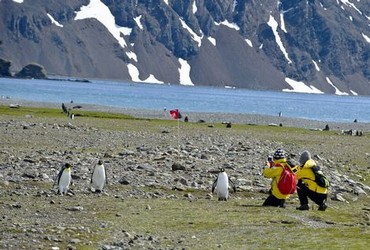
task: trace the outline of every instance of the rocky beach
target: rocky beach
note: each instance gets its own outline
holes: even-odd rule
[[[369,232],[370,218],[369,191],[370,179],[368,134],[370,125],[363,123],[329,123],[330,131],[321,131],[328,123],[320,121],[253,115],[183,113],[190,118],[188,123],[171,120],[164,110],[158,111],[120,109],[83,105],[82,110],[89,112],[107,112],[132,115],[127,118],[108,118],[78,114],[81,109],[73,111],[77,116],[73,120],[64,115],[59,104],[21,102],[17,108],[8,108],[14,101],[2,99],[3,111],[0,117],[1,150],[0,159],[0,192],[1,226],[0,249],[228,249],[248,249],[238,235],[252,227],[263,234],[267,228],[293,226],[293,231],[299,228],[313,228],[321,230],[347,226]],[[285,211],[260,207],[268,192],[270,180],[261,177],[261,168],[266,160],[278,148],[284,148],[295,161],[301,151],[308,149],[331,180],[329,210],[319,214],[314,204],[308,214],[296,212],[295,208],[298,204],[297,195],[292,196]],[[217,171],[222,166],[237,185],[237,193],[232,193],[228,202],[219,203],[210,191]],[[91,170],[100,158],[107,168],[108,184],[102,194],[93,193],[90,186]],[[62,165],[67,162],[73,165],[73,183],[67,196],[56,195],[55,179]],[[260,217],[267,222],[262,225],[255,224],[253,214],[259,214],[267,210],[273,218]],[[216,220],[228,213],[235,214],[235,219],[219,221],[211,227],[207,218]],[[225,235],[224,228],[229,222],[240,231]],[[252,214],[252,217],[242,217],[246,224],[238,225],[240,212]],[[256,239],[248,240],[257,248],[269,247]],[[363,131],[361,136],[343,134],[341,130]],[[51,113],[36,111],[47,106],[58,110]],[[215,206],[220,209],[212,214],[208,214]],[[351,246],[361,246],[361,242],[354,241]],[[232,123],[231,129],[226,127],[225,123]],[[337,214],[344,209],[348,214]],[[297,245],[303,244],[304,240],[299,239]]]

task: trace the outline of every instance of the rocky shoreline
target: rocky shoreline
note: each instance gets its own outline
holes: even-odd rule
[[[298,118],[283,117],[257,114],[241,114],[219,113],[189,112],[181,111],[183,117],[187,116],[189,118],[189,122],[198,122],[200,121],[208,123],[224,123],[239,124],[262,125],[293,127],[317,130],[324,130],[327,125],[330,130],[341,131],[348,131],[350,130],[366,132],[370,132],[370,123],[356,122],[341,122],[321,121]],[[79,106],[86,110],[93,111],[128,114],[138,118],[159,119],[171,119],[167,110],[149,110],[143,109],[123,108],[98,105],[71,103],[65,103],[69,107]],[[61,108],[62,103],[51,103],[1,98],[0,101],[0,105],[14,105],[36,107]]]

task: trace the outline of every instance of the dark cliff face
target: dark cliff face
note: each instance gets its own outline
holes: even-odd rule
[[[269,90],[292,89],[286,79],[298,81],[327,93],[370,94],[370,1],[364,1],[308,0],[181,0],[129,0],[125,1],[105,0],[91,0],[95,4],[100,4],[100,13],[107,11],[114,16],[115,24],[121,27],[130,28],[130,32],[116,36],[98,18],[87,18],[75,21],[77,13],[90,3],[90,0],[78,1],[37,0],[18,3],[9,0],[1,0],[0,5],[0,58],[12,61],[12,71],[18,71],[27,64],[34,62],[44,66],[48,74],[67,75],[76,77],[142,81],[154,78],[159,82],[202,85],[223,86],[227,85],[242,88]],[[183,81],[184,62],[189,66],[188,79]]]

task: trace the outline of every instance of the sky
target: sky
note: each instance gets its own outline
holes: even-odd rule
[[[138,56],[132,51],[128,47],[124,36],[129,36],[131,32],[131,28],[119,26],[115,23],[115,18],[112,14],[107,6],[100,0],[91,0],[87,6],[82,6],[80,10],[76,12],[75,21],[86,19],[93,18],[102,23],[117,41],[122,48],[125,49],[127,56],[138,64]],[[279,23],[271,14],[267,23],[271,28],[275,37],[275,40],[280,50],[284,56],[288,64],[293,64],[278,32],[290,32],[285,28],[284,13],[291,10],[281,11],[279,18]],[[285,81],[292,89],[282,89],[282,91],[290,92],[309,93],[322,94],[322,91],[312,86],[309,86],[303,82],[286,77]],[[191,65],[185,60],[179,57],[179,81],[181,85],[185,85],[194,86],[190,75],[191,69]],[[157,79],[154,74],[150,74],[148,78],[143,80],[139,79],[140,73],[134,63],[128,64],[128,70],[133,82],[141,82],[162,84],[165,83]],[[207,38],[215,47],[218,41],[212,37],[206,37],[202,34],[198,35],[187,25],[185,21],[180,18],[181,25],[190,35],[195,42],[201,47],[203,38]],[[341,4],[354,9],[362,15],[363,13],[349,0],[337,0],[337,4]],[[214,25],[223,25],[231,29],[240,30],[240,28],[234,23],[225,20]],[[331,85],[335,90],[335,94],[340,95],[348,95],[348,93],[339,90],[328,76],[326,79],[327,84]],[[48,12],[47,15],[53,24],[63,29],[63,25],[59,24]],[[141,23],[141,15],[134,18],[134,20],[140,29],[144,29]],[[362,33],[362,36],[367,43],[370,43],[370,34]],[[320,72],[320,62],[312,61],[316,70]],[[246,46],[250,47],[254,47],[250,39],[245,38]],[[198,11],[195,0],[192,6],[192,11],[194,14]],[[17,3],[22,3],[29,0],[12,0]],[[169,5],[168,0],[163,0],[165,4]],[[263,43],[257,46],[262,50]],[[357,95],[352,89],[350,94]],[[370,22],[370,17],[366,17]],[[233,3],[235,8],[236,2]],[[348,18],[352,21],[351,17]]]

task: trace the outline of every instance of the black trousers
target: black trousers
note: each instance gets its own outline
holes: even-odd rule
[[[301,206],[302,205],[308,205],[308,198],[309,198],[319,206],[325,203],[327,199],[327,194],[322,194],[309,190],[300,180],[297,185],[297,191]]]
[[[271,189],[269,192],[270,194],[266,199],[263,204],[262,206],[268,206],[281,207],[285,207],[285,199],[280,199],[276,198],[273,194],[272,196]]]

